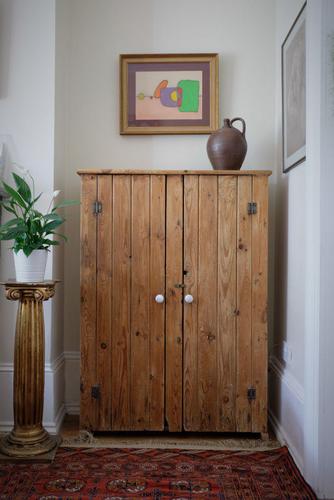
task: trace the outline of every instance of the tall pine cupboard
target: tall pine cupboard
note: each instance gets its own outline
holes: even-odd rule
[[[94,431],[167,430],[172,431],[267,432],[267,266],[268,244],[268,171],[161,171],[81,170],[82,192],[81,219],[81,404],[80,415],[81,427]]]

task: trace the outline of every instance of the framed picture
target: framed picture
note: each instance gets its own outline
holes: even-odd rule
[[[219,124],[218,109],[218,54],[166,54],[160,55],[126,54],[120,55],[120,134],[208,134],[217,129]]]
[[[282,85],[283,129],[283,173],[287,171],[304,161],[306,157],[306,40],[305,36],[306,32],[306,3],[304,5],[292,26],[282,46]]]

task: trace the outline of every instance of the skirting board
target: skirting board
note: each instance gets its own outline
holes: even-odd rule
[[[287,368],[276,357],[272,356],[269,361],[270,373],[270,381],[269,385],[270,389],[269,419],[279,441],[287,445],[300,471],[303,472],[304,466],[303,456],[304,452],[304,393],[303,388]]]
[[[71,415],[80,415],[80,404],[77,402],[71,402],[65,404],[66,412],[66,414]]]

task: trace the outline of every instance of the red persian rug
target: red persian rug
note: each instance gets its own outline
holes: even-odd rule
[[[60,448],[52,464],[34,463],[0,464],[0,499],[30,499],[50,500],[65,499],[92,499],[117,500],[139,498],[184,500],[189,499],[205,500],[214,498],[224,500],[277,499],[302,500],[317,499],[312,490],[302,478],[286,447],[278,449],[260,452],[238,451],[217,451],[125,449]]]

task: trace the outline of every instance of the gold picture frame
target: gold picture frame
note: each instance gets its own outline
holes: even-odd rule
[[[204,53],[202,54],[120,54],[120,134],[129,135],[170,134],[210,134],[219,127],[218,53]]]

